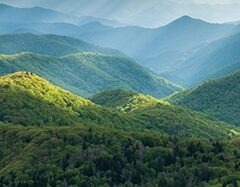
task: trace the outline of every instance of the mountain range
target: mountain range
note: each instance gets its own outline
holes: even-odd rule
[[[7,23],[5,22],[14,23],[28,23],[39,22],[54,23],[58,22],[67,23],[72,23],[77,25],[81,25],[86,24],[92,22],[99,22],[105,24],[115,26],[117,26],[124,25],[116,21],[100,18],[98,18],[90,16],[81,16],[79,17],[62,13],[62,12],[57,11],[40,7],[26,8],[19,8],[4,4],[0,4],[0,22]]]
[[[0,186],[21,187],[51,187],[60,186],[64,187],[117,186],[158,186],[162,187],[211,186],[235,187],[240,185],[240,151],[239,147],[240,125],[240,102],[239,98],[240,84],[240,62],[238,50],[240,46],[240,28],[237,23],[215,24],[185,16],[159,28],[146,28],[134,26],[127,26],[112,20],[93,17],[68,15],[54,10],[39,7],[27,8],[18,8],[0,4]],[[112,9],[115,2],[103,9]],[[125,2],[118,1],[117,6]]]
[[[240,57],[238,50],[240,46],[240,33],[215,41],[203,48],[194,53],[190,56],[184,60],[184,61],[181,65],[177,66],[170,71],[163,74],[167,77],[174,77],[176,82],[187,87],[190,87],[198,85],[200,83],[210,79],[215,79],[217,78],[239,70],[235,64],[239,61]],[[233,65],[236,69],[231,68]]]
[[[199,19],[192,18],[188,16],[184,16],[162,27],[152,29],[133,26],[127,26],[117,27],[110,24],[106,24],[102,21],[92,19],[88,22],[83,22],[79,24],[71,20],[83,20],[79,18],[63,14],[59,12],[48,9],[37,8],[38,11],[35,11],[36,8],[27,8],[29,9],[11,7],[5,5],[1,5],[2,9],[10,10],[12,11],[0,11],[2,13],[7,12],[7,16],[19,14],[19,20],[6,21],[6,15],[2,15],[0,33],[24,33],[28,32],[40,34],[50,34],[65,35],[73,37],[102,46],[119,50],[136,60],[137,63],[150,69],[156,73],[160,74],[172,81],[184,87],[190,87],[195,86],[203,81],[208,80],[210,75],[205,75],[205,69],[209,67],[208,74],[213,74],[215,70],[215,65],[208,66],[208,61],[216,63],[220,59],[226,61],[217,63],[218,69],[240,60],[237,55],[231,48],[229,41],[236,41],[230,37],[237,37],[240,30],[239,25],[235,23],[217,24],[209,23]],[[29,11],[33,13],[32,19],[25,20],[24,15],[28,15]],[[49,19],[49,17],[54,17],[56,20]],[[215,54],[221,54],[217,58]],[[200,76],[194,76],[196,72]],[[226,46],[222,46],[225,42]],[[43,19],[48,19],[47,22]]]

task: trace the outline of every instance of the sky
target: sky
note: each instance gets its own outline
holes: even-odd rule
[[[156,27],[164,25],[184,15],[188,15],[193,17],[202,19],[209,22],[218,23],[238,21],[240,20],[240,0],[0,0],[0,3],[3,3],[20,7],[28,7],[39,6],[54,9],[69,14],[78,15],[76,16],[86,15],[98,17],[112,19],[127,24],[148,27]]]

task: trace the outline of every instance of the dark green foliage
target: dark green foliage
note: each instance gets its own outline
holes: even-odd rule
[[[4,186],[20,187],[25,186],[29,187],[56,186],[134,186],[151,186],[170,187],[177,186],[181,187],[190,186],[216,186],[239,185],[239,170],[240,154],[238,146],[239,140],[228,142],[203,141],[198,139],[170,137],[152,133],[125,133],[109,129],[70,127],[32,128],[33,127],[10,126],[1,124],[0,129],[0,186]]]
[[[180,105],[194,110],[203,112],[210,116],[214,117],[220,120],[239,126],[240,124],[240,99],[239,95],[240,89],[240,72],[236,73],[223,78],[207,82],[194,89],[181,92],[170,97],[169,99],[172,103]]]
[[[76,94],[87,97],[92,95],[99,91],[114,88],[125,88],[152,95],[158,97],[164,97],[178,90],[181,90],[181,88],[171,83],[165,79],[152,73],[152,72],[136,64],[135,62],[128,58],[123,57],[111,56],[99,53],[85,53],[87,52],[60,57],[53,57],[28,53],[22,53],[14,55],[0,55],[0,75],[3,75],[17,71],[29,71],[42,76],[51,82]]]

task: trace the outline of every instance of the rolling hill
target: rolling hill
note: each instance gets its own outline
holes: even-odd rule
[[[226,77],[219,79],[210,81],[203,84],[193,89],[181,92],[170,97],[170,101],[175,104],[197,111],[203,112],[207,115],[211,116],[223,121],[234,124],[234,125],[239,126],[240,124],[240,115],[239,117],[240,109],[240,100],[239,96],[240,86],[240,72],[237,72]]]
[[[95,104],[90,101],[77,96],[50,84],[45,80],[36,75],[29,72],[18,72],[0,78],[0,107],[0,121],[6,123],[17,124],[21,124],[25,126],[60,126],[75,125],[95,127],[99,126],[133,132],[160,132],[164,134],[184,136],[205,138],[222,139],[234,136],[237,132],[231,127],[220,122],[211,120],[199,114],[186,110],[180,108],[163,101],[148,97],[149,100],[141,103],[141,105],[137,104],[132,104],[136,101],[141,101],[142,99],[136,99],[130,104],[136,108],[128,113],[126,109],[124,113],[110,108],[106,108]],[[139,96],[144,99],[147,96],[138,95],[134,98],[139,98]]]
[[[135,117],[137,119],[144,122],[146,129],[153,131],[167,132],[169,134],[181,135],[192,136],[189,134],[194,134],[194,136],[199,136],[208,137],[209,135],[218,136],[214,131],[221,128],[226,129],[231,134],[231,126],[225,126],[224,123],[218,122],[203,115],[174,105],[168,102],[163,100],[159,100],[155,98],[134,92],[126,90],[118,90],[112,90],[101,92],[90,98],[92,101],[105,107],[114,108],[119,111],[125,112],[125,113]]]
[[[89,98],[91,101],[102,106],[107,107],[114,108],[124,112],[130,112],[139,108],[144,107],[145,104],[152,104],[152,105],[157,103],[161,101],[151,96],[144,95],[133,91],[122,89],[116,89],[114,90],[108,90],[98,93],[92,97]]]
[[[218,185],[236,184],[239,178],[238,165],[239,156],[238,139],[230,139],[239,135],[237,130],[220,122],[209,119],[202,115],[173,105],[165,101],[159,100],[152,97],[126,90],[115,90],[103,92],[94,97],[96,101],[100,101],[103,106],[106,100],[111,109],[102,107],[50,84],[45,80],[30,72],[18,72],[0,78],[0,169],[0,186],[8,186],[12,184],[19,186],[54,186],[63,185],[88,186],[94,185],[98,186],[123,185],[132,185],[139,186],[143,185],[176,186],[213,184]],[[117,110],[125,109],[124,113]]]
[[[50,83],[36,75],[29,72],[18,72],[0,78],[0,107],[1,105],[0,114],[0,121],[7,123],[20,124],[28,126],[35,125],[71,125],[79,123],[106,124],[104,125],[110,124],[116,119],[120,123],[126,124],[124,121],[128,121],[126,116],[121,118],[119,114],[100,107],[85,99],[72,94],[69,92],[52,85]]]
[[[76,94],[87,97],[92,95],[99,91],[114,88],[125,88],[152,95],[159,97],[164,97],[182,88],[171,83],[165,79],[140,66],[130,59],[121,57],[107,55],[99,53],[79,53],[60,57],[56,57],[41,55],[30,53],[19,53],[21,54],[9,55],[0,55],[0,75],[3,75],[17,71],[29,71],[40,75],[51,82]]]

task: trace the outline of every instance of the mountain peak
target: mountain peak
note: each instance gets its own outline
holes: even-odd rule
[[[168,24],[169,25],[175,25],[182,24],[201,23],[208,23],[200,19],[195,18],[185,15],[175,20]]]

